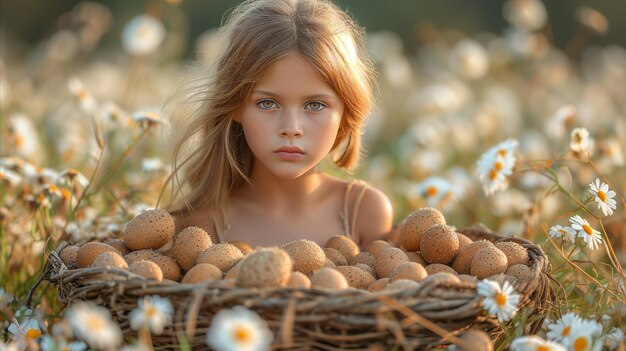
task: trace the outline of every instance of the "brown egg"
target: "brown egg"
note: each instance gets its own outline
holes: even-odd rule
[[[412,280],[417,282],[425,278],[428,274],[424,267],[421,264],[413,262],[406,262],[401,264],[392,270],[389,276],[389,282],[393,282],[400,279],[405,279]]]
[[[459,251],[457,257],[452,261],[451,266],[454,270],[460,274],[470,274],[470,269],[472,260],[475,254],[483,248],[489,246],[494,246],[491,242],[485,240],[481,240],[468,244],[464,249]]]
[[[359,289],[365,289],[375,281],[374,277],[365,271],[357,267],[353,266],[340,266],[335,269],[345,276],[349,286]]]
[[[236,279],[237,275],[238,275],[241,264],[243,260],[242,258],[235,266],[234,266],[229,270],[226,273],[224,277],[224,279]]]
[[[334,262],[327,257],[326,256],[325,262],[323,266],[323,267],[336,268],[337,266]]]
[[[464,343],[468,347],[462,348],[461,346],[460,350],[467,351],[474,351],[478,350],[485,351],[493,351],[494,349],[493,343],[489,336],[484,331],[476,329],[470,329],[461,334],[460,338]]]
[[[473,242],[473,240],[461,233],[457,232],[457,236],[459,240],[459,250],[463,249],[466,246]]]
[[[456,233],[453,227],[443,224],[438,224],[430,227],[427,231],[422,234],[420,242],[420,252],[422,257],[429,263],[435,263],[448,264],[455,258],[459,250],[459,241]]]
[[[158,252],[151,249],[147,249],[143,250],[135,251],[129,253],[129,254],[125,255],[125,259],[128,263],[129,264],[143,260],[148,260],[156,255],[161,255]]]
[[[287,243],[281,247],[291,256],[293,263],[293,270],[301,272],[309,276],[315,271],[323,267],[325,263],[326,256],[322,248],[314,241],[304,239],[300,239]]]
[[[217,267],[211,264],[207,263],[202,263],[192,267],[185,275],[182,280],[182,283],[190,284],[194,284],[210,280],[213,281],[222,279],[223,275],[222,271]]]
[[[371,292],[380,291],[387,287],[387,286],[389,282],[389,278],[381,278],[377,280],[368,287],[367,290]]]
[[[434,264],[427,265],[425,268],[429,276],[434,274],[443,272],[448,273],[455,275],[459,274],[452,268],[451,267],[444,264],[432,263]]]
[[[379,278],[389,277],[390,272],[396,267],[405,262],[409,262],[407,255],[401,249],[394,247],[389,247],[381,252],[377,258],[375,266],[376,274]]]
[[[121,255],[119,251],[109,245],[99,242],[90,242],[81,246],[77,253],[76,258],[76,266],[79,268],[83,268],[91,266],[96,257],[101,253],[106,252],[113,252]]]
[[[107,251],[109,252],[103,252],[98,255],[92,263],[91,267],[108,268],[115,268],[127,270],[128,264],[120,254],[113,252]],[[95,280],[123,280],[127,277],[118,274],[112,273],[101,273],[103,274],[98,274],[92,277]]]
[[[383,289],[386,290],[390,291],[399,290],[404,290],[415,289],[419,287],[419,283],[415,281],[406,279],[400,279],[393,282],[391,282]]]
[[[210,246],[198,256],[196,263],[198,264],[203,263],[209,263],[214,265],[219,268],[223,272],[227,272],[244,257],[241,251],[236,247],[227,243],[219,243]]]
[[[340,290],[347,289],[349,286],[347,281],[344,275],[335,269],[326,267],[320,269],[313,273],[310,279],[311,281],[311,288],[315,289],[330,290]]]
[[[168,212],[161,209],[152,209],[138,215],[134,218],[126,225],[124,233],[124,240],[128,248],[132,250],[151,249],[157,249],[168,243],[173,237],[175,233],[175,227],[174,218]]]
[[[360,263],[358,263],[353,267],[357,267],[367,272],[375,278],[377,278],[376,272],[374,268],[368,265]]]
[[[236,247],[241,251],[244,256],[248,255],[249,253],[253,251],[253,248],[247,243],[243,241],[237,240],[233,240],[235,241],[229,241],[230,244]]]
[[[423,266],[429,265],[427,264],[429,263],[425,261],[421,255],[420,252],[410,251],[408,252],[406,252],[406,254],[410,261],[413,262],[421,264]]]
[[[432,226],[438,224],[446,224],[444,216],[438,209],[432,208],[420,208],[409,215],[402,223],[400,227],[400,240],[404,248],[408,251],[420,251],[420,246],[421,236]]]
[[[158,281],[163,281],[163,274],[159,266],[155,263],[151,261],[146,260],[142,260],[133,263],[129,265],[129,271],[142,276],[148,279],[152,279]]]
[[[523,246],[515,242],[511,241],[502,241],[495,244],[496,248],[500,249],[507,257],[508,265],[510,267],[519,264],[528,265],[529,261],[529,257],[528,252]]]
[[[483,279],[496,274],[504,273],[508,266],[507,257],[502,251],[491,245],[483,248],[475,254],[470,267],[470,273],[479,279]]]
[[[195,265],[197,260],[201,253],[205,251],[213,244],[210,235],[202,229],[193,225],[182,230],[176,237],[174,247],[174,257],[184,271],[188,271]]]
[[[80,248],[76,246],[71,245],[66,247],[59,253],[59,256],[64,264],[70,269],[73,269],[77,267],[76,264],[76,260],[78,252]]]
[[[512,277],[516,278],[518,282],[522,282],[526,283],[530,282],[533,277],[531,268],[523,264],[517,264],[512,266],[511,266],[506,270],[505,274]]]
[[[337,235],[330,238],[324,247],[336,249],[338,251],[348,260],[354,256],[356,256],[360,251],[358,245],[352,240],[346,236],[342,235]]]
[[[440,285],[442,284],[446,286],[453,285],[461,282],[457,275],[445,272],[440,272],[428,276],[420,282],[425,285],[428,284],[433,284]]]
[[[242,260],[236,282],[238,287],[249,288],[273,288],[284,287],[288,281],[293,267],[293,263],[290,256],[285,250],[275,247],[269,247],[267,248],[259,248],[248,255]]]
[[[126,247],[126,243],[121,239],[113,238],[112,239],[108,239],[104,241],[104,243],[113,247],[118,250],[121,254],[123,257],[131,251]]]
[[[156,253],[156,254],[149,258],[148,260],[153,262],[157,264],[161,268],[163,275],[164,279],[166,279],[178,282],[181,278],[181,269],[177,262],[173,259],[169,257]]]
[[[372,267],[376,267],[375,266],[376,259],[375,256],[370,253],[366,252],[360,252],[360,253],[353,257],[349,260],[349,265],[353,266],[359,263],[365,264]]]
[[[365,251],[371,254],[375,257],[381,252],[385,249],[391,246],[392,246],[389,242],[382,240],[376,240],[370,243],[369,243]]]
[[[346,258],[340,252],[335,249],[331,248],[323,248],[323,250],[327,258],[331,260],[334,264],[335,266],[339,266],[348,265]]]
[[[311,282],[310,280],[304,273],[296,271],[291,271],[290,276],[286,286],[288,287],[297,288],[302,288],[309,289],[311,286]]]

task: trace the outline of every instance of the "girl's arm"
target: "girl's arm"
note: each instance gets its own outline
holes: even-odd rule
[[[393,214],[393,210],[391,202],[387,196],[381,191],[375,188],[368,186],[361,202],[358,214],[356,227],[357,235],[361,249],[365,249],[370,242],[377,240],[388,240],[392,230]]]

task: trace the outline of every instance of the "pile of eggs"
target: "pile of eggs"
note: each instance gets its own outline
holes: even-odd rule
[[[110,239],[104,242],[90,242],[80,246],[69,246],[60,251],[60,257],[69,268],[106,267],[124,269],[146,278],[165,282],[198,283],[210,280],[227,287],[256,288],[272,288],[289,287],[337,290],[352,288],[374,291],[417,287],[419,282],[430,279],[450,281],[474,281],[496,276],[512,281],[528,281],[532,275],[527,250],[515,242],[505,241],[494,244],[485,240],[473,241],[447,224],[441,212],[432,208],[421,208],[410,214],[399,226],[401,246],[397,247],[387,241],[377,240],[369,244],[364,252],[347,236],[333,236],[323,248],[315,242],[303,239],[290,242],[280,247],[261,247],[254,249],[244,242],[213,243],[209,234],[199,227],[188,227],[176,234],[173,216],[163,210],[157,209],[147,211],[137,216],[126,225],[123,239]],[[127,279],[111,273],[103,273],[89,278],[97,280]]]

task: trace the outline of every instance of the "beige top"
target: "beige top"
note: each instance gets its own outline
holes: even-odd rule
[[[362,200],[369,185],[363,181],[358,179],[354,179],[347,183],[344,198],[342,212],[339,214],[343,229],[342,235],[346,235],[356,243],[359,243],[357,234],[356,233],[356,226],[359,208]],[[352,213],[350,213],[349,204],[350,194],[355,184],[363,185],[354,202],[352,208]],[[229,225],[227,223],[222,231],[223,235],[218,234],[218,238],[220,242],[226,242],[226,235],[229,229]]]

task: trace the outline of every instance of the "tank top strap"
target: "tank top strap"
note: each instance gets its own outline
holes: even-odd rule
[[[359,239],[356,230],[356,226],[359,208],[366,191],[369,186],[366,182],[358,179],[352,179],[346,186],[343,205],[343,210],[341,214],[341,217],[344,233],[347,236],[357,243]],[[355,184],[361,185],[362,186],[355,200],[352,204],[352,211],[350,211],[350,193]]]

